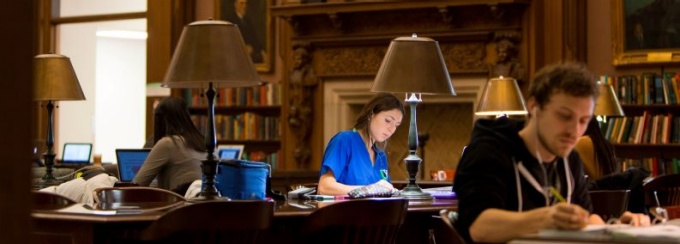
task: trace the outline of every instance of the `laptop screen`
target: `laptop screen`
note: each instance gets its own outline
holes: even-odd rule
[[[134,178],[149,154],[151,149],[116,149],[116,154],[119,173],[120,180],[123,182],[131,182]]]
[[[219,159],[221,160],[238,159],[239,153],[240,153],[240,149],[236,148],[221,148],[223,149],[219,149]]]
[[[62,153],[62,163],[71,164],[90,164],[90,158],[92,147],[92,143],[65,143]]]
[[[220,160],[241,159],[243,153],[244,145],[237,145],[233,144],[235,145],[219,145],[217,149],[217,156],[218,156]]]

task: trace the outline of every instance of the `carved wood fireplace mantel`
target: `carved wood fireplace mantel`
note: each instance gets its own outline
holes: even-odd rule
[[[351,128],[355,114],[373,94],[368,91],[391,40],[397,37],[414,34],[434,39],[439,42],[458,97],[423,96],[423,104],[419,105],[418,123],[420,131],[428,133],[430,137],[424,149],[424,171],[455,168],[463,145],[468,141],[477,101],[487,79],[489,65],[496,62],[494,36],[501,32],[512,32],[521,36],[524,16],[529,0],[482,0],[472,1],[451,0],[447,1],[399,1],[320,3],[287,5],[283,4],[271,7],[271,15],[283,20],[280,50],[285,65],[282,83],[285,100],[282,110],[282,127],[291,130],[284,142],[286,168],[318,170],[326,143],[338,131]],[[388,156],[392,179],[406,179],[406,174],[401,161],[407,153],[406,140],[406,127],[398,129],[389,142]],[[517,47],[522,48],[526,45],[520,40]],[[300,52],[308,56],[301,58]],[[406,113],[404,121],[409,119]]]

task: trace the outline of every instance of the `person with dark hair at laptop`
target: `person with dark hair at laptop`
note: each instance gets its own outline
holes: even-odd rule
[[[169,189],[183,196],[190,184],[195,180],[201,179],[202,173],[200,165],[202,160],[206,157],[206,149],[204,143],[204,137],[194,125],[189,114],[186,103],[182,98],[169,97],[162,100],[154,110],[154,145],[139,171],[133,180],[136,185],[148,186],[157,177],[158,188]]]

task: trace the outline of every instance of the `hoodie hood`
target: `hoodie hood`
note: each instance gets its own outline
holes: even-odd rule
[[[513,151],[517,152],[526,151],[526,147],[524,143],[518,143],[523,141],[518,132],[524,127],[525,121],[523,120],[502,117],[497,119],[478,119],[475,124],[476,124],[472,132],[470,144],[473,144],[482,141],[490,140],[491,144],[501,145],[509,151]]]

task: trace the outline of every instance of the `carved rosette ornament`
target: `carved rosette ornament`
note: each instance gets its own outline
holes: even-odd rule
[[[297,43],[293,45],[293,67],[290,72],[288,85],[289,87],[289,96],[288,103],[290,110],[287,118],[289,126],[295,140],[294,158],[299,167],[304,167],[308,165],[311,154],[310,139],[310,134],[312,130],[312,126],[314,98],[314,92],[319,82],[311,65],[311,46],[307,43]]]

